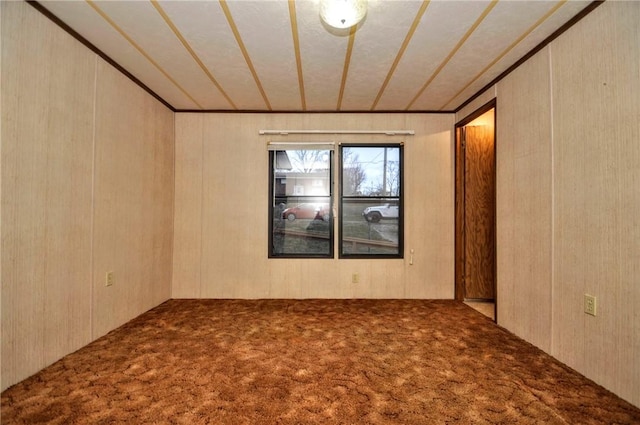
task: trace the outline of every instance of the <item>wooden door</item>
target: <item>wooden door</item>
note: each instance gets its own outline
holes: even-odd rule
[[[468,125],[458,129],[459,142],[457,148],[457,168],[456,177],[457,181],[456,210],[457,233],[456,264],[456,299],[476,299],[495,300],[495,167],[494,130],[493,126],[478,126]]]
[[[493,129],[486,126],[466,126],[465,133],[464,149],[465,153],[465,235],[465,298],[480,299],[494,299],[495,265],[495,162]]]

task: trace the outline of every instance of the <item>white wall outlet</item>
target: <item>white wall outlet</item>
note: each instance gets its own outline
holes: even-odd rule
[[[359,283],[359,274],[357,273],[353,273],[352,276],[352,283],[356,284]]]
[[[596,297],[585,293],[584,298],[584,312],[589,315],[596,316],[597,309],[596,298]]]
[[[112,286],[114,283],[114,273],[113,271],[109,271],[106,273],[105,280],[105,286]]]

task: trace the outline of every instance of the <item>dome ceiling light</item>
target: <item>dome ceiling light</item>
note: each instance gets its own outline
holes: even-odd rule
[[[342,29],[349,28],[359,23],[365,16],[367,12],[367,0],[320,0],[320,18],[328,25],[335,28]]]

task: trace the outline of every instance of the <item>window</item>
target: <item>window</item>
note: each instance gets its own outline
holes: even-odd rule
[[[270,177],[269,242],[269,258],[334,258],[334,224],[333,144],[281,144],[269,144]],[[401,144],[369,145],[342,144],[340,151],[339,205],[340,210],[338,250],[340,258],[403,258],[402,148]]]
[[[341,161],[340,208],[341,214],[340,225],[340,258],[350,258],[376,257],[383,258],[402,258],[403,254],[402,152],[402,145],[341,145]]]
[[[334,247],[332,211],[333,207],[332,177],[333,145],[320,145],[300,145],[289,147],[282,145],[270,145],[270,212],[269,257],[274,258],[282,257],[287,258],[297,257],[308,258],[333,258]]]

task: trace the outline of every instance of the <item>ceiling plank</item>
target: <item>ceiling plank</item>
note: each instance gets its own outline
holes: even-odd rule
[[[219,0],[220,6],[221,6],[236,40],[240,48],[260,93],[268,110],[271,111],[272,109],[271,105],[260,80],[247,50],[229,9],[226,0]]]
[[[288,0],[289,12],[291,24],[292,35],[294,46],[296,60],[296,64],[300,94],[302,111],[307,111],[304,86],[304,79],[302,67],[302,62],[300,50],[300,45],[296,13],[295,0]]]
[[[237,110],[237,107],[209,70],[201,60],[166,13],[157,0],[150,0],[155,9],[156,9],[163,19],[183,45],[199,66],[223,96],[229,103],[233,110]]]
[[[352,26],[349,33],[349,38],[344,64],[341,83],[336,110],[340,112],[347,79],[353,48],[357,26]]]
[[[397,55],[370,109],[371,111],[375,110],[385,90],[406,50],[418,26],[430,3],[430,0],[424,0],[405,38]]]
[[[456,53],[481,23],[489,14],[496,5],[499,0],[493,0],[488,6],[460,40],[449,54],[425,83],[404,110],[409,110],[411,107],[431,83],[438,75]]]
[[[92,0],[86,0],[87,4],[90,6],[124,38],[143,56],[156,68],[170,81],[188,98],[197,106],[202,109],[202,105],[199,103],[166,71],[139,45],[118,25]]]

